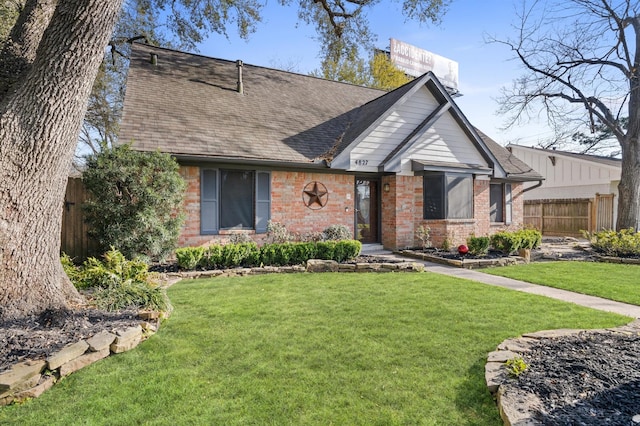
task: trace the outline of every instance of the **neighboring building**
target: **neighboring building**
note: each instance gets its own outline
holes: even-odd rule
[[[336,223],[348,226],[362,243],[380,243],[390,249],[417,246],[416,231],[422,224],[430,227],[434,245],[438,246],[448,237],[453,244],[463,243],[470,234],[487,235],[501,229],[519,229],[523,224],[522,183],[542,178],[505,149],[472,127],[438,80],[430,72],[389,93],[368,88],[287,72],[137,44],[133,45],[120,136],[122,142],[133,141],[133,148],[144,151],[160,150],[174,155],[189,186],[185,202],[187,221],[180,238],[180,245],[198,245],[223,240],[236,233],[246,233],[259,242],[263,240],[269,219],[284,224],[291,233],[319,232]]]
[[[539,208],[535,215],[548,217],[545,226],[540,223],[539,227],[544,227],[550,230],[545,234],[571,234],[580,235],[580,230],[596,231],[615,228],[617,212],[618,186],[621,174],[621,160],[613,158],[567,152],[557,150],[536,148],[511,144],[507,148],[518,158],[541,174],[545,179],[542,185],[526,192],[524,196],[527,206],[539,205],[546,206],[548,211],[559,210],[559,206],[564,205],[564,212],[553,213],[557,219],[553,219]],[[542,219],[534,219],[536,224]]]

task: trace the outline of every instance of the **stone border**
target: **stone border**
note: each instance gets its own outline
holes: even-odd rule
[[[518,256],[507,256],[499,258],[489,259],[464,259],[460,260],[443,258],[429,253],[418,252],[413,250],[402,250],[397,253],[403,256],[419,259],[435,263],[468,269],[474,269],[490,267],[505,266],[521,263],[527,263],[525,258]]]
[[[162,319],[166,318],[168,314],[146,311],[139,314],[141,320],[140,324],[134,327],[109,331],[103,331],[87,339],[67,345],[57,352],[51,354],[44,360],[27,360],[14,365],[9,369],[0,373],[0,407],[16,402],[20,402],[26,399],[39,397],[42,393],[49,389],[62,378],[70,374],[111,355],[121,353],[132,349],[156,332]]]
[[[251,268],[235,268],[220,270],[186,271],[182,272],[171,272],[165,274],[169,280],[180,278],[189,279],[223,277],[231,277],[255,275],[274,273],[295,273],[306,272],[310,273],[331,272],[356,272],[360,273],[369,272],[424,272],[424,265],[414,262],[394,262],[358,263],[341,263],[331,260],[326,260],[310,259],[305,266],[300,265],[281,267],[268,266]]]
[[[541,425],[535,418],[536,413],[545,411],[538,397],[532,393],[525,392],[513,385],[514,378],[510,377],[505,364],[508,360],[520,357],[525,358],[533,343],[543,340],[574,335],[582,332],[611,334],[618,333],[640,333],[640,318],[630,323],[619,327],[603,329],[568,329],[548,330],[524,334],[518,338],[507,339],[497,346],[496,350],[488,354],[487,361],[485,365],[485,381],[488,389],[496,400],[500,415],[505,425],[509,426],[514,425],[522,426]]]

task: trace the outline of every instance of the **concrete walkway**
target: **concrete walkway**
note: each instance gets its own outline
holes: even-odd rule
[[[595,309],[619,314],[635,318],[640,318],[640,306],[632,305],[601,298],[534,284],[508,278],[482,273],[481,270],[472,270],[439,264],[401,256],[387,252],[379,252],[374,254],[420,263],[424,265],[426,271],[467,279],[491,285],[547,297]]]

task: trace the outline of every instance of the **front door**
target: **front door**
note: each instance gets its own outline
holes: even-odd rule
[[[379,179],[363,178],[356,178],[356,197],[355,201],[356,227],[356,233],[355,238],[364,244],[379,243]]]

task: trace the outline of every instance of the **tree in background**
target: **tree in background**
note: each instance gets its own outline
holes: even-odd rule
[[[99,244],[100,253],[105,252],[112,246],[130,259],[137,257],[155,260],[163,259],[175,249],[184,218],[181,209],[186,183],[179,173],[179,165],[170,155],[157,152],[147,153],[132,151],[128,145],[119,145],[113,148],[105,147],[96,154],[88,156],[82,180],[90,196],[83,208],[85,212],[85,218],[91,229],[90,234]]]
[[[512,126],[543,108],[551,125],[571,127],[578,133],[587,127],[593,133],[604,130],[615,138],[620,146],[622,158],[622,172],[619,190],[617,230],[631,228],[637,230],[640,226],[640,5],[637,1],[582,0],[535,1],[530,4],[524,3],[515,38],[510,40],[492,40],[508,45],[524,67],[525,74],[502,94],[500,112],[510,117]]]
[[[83,302],[62,269],[59,252],[63,202],[67,180],[91,90],[122,6],[122,0],[27,0],[0,51],[0,320],[42,313],[47,309],[67,309],[72,302]],[[260,3],[253,0],[140,0],[138,4],[167,17],[170,30],[195,40],[202,34],[226,31],[227,26],[235,24],[241,34],[250,33],[259,19]],[[366,22],[362,14],[350,15],[339,11],[328,13],[331,5],[340,7],[340,3],[300,1],[302,20],[306,11],[313,11],[313,16],[331,26],[333,35],[326,43],[340,39],[355,40],[351,30],[368,32],[358,24],[352,27],[350,22]],[[405,14],[410,18],[422,21],[439,16],[446,0],[412,0],[404,2]],[[353,1],[356,8],[374,6],[375,0]]]
[[[369,61],[368,66],[364,60],[359,57],[357,52],[353,50],[348,55],[338,58],[326,58],[322,61],[320,70],[313,71],[310,75],[326,79],[338,81],[389,91],[393,90],[405,84],[411,80],[404,72],[395,66],[386,53],[382,52],[376,52]]]

